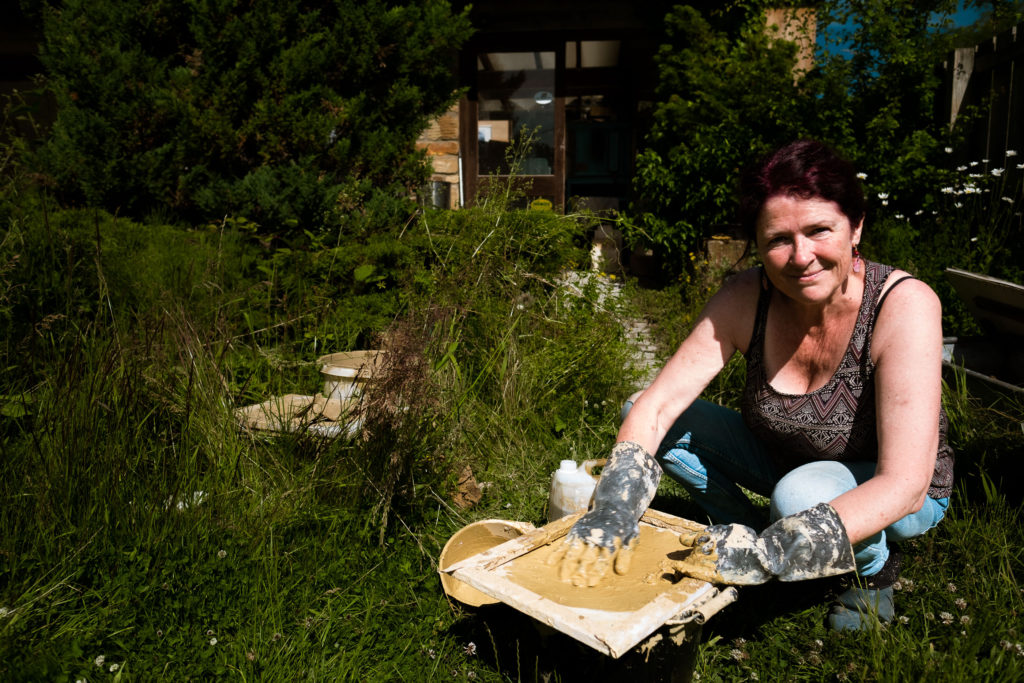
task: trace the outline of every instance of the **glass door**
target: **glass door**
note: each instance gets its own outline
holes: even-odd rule
[[[564,102],[556,94],[556,51],[547,51],[499,52],[480,53],[477,57],[477,128],[476,153],[479,182],[484,185],[491,176],[507,177],[513,171],[529,181],[529,199],[544,198],[560,206],[564,196],[564,174],[562,169],[564,153]]]

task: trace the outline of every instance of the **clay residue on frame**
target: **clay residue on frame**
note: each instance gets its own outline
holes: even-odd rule
[[[560,580],[558,566],[547,566],[546,561],[563,539],[519,557],[503,566],[501,570],[510,581],[539,595],[565,606],[617,612],[629,612],[638,610],[678,583],[680,579],[673,566],[685,555],[677,533],[642,524],[629,572],[623,576],[610,571],[596,587],[578,587]],[[694,589],[700,586],[700,582],[692,581]]]

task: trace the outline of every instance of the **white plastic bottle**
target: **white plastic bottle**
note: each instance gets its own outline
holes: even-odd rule
[[[549,497],[547,520],[551,522],[568,515],[587,511],[596,486],[596,480],[588,471],[589,461],[578,467],[574,460],[562,460],[559,469],[553,473]]]

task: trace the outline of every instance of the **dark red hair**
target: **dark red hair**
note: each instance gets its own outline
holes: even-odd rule
[[[853,165],[823,143],[811,140],[799,140],[779,148],[748,169],[741,177],[738,219],[745,236],[753,241],[756,235],[756,223],[764,204],[771,198],[777,196],[792,196],[804,199],[819,198],[834,202],[849,221],[852,229],[859,225],[865,214],[865,197]]]

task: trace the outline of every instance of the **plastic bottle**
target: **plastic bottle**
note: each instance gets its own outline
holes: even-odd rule
[[[553,473],[549,497],[547,518],[549,522],[571,514],[587,511],[596,485],[596,479],[587,472],[593,461],[588,461],[577,467],[574,460],[562,460],[559,469]]]

